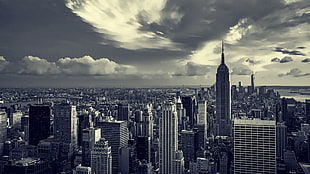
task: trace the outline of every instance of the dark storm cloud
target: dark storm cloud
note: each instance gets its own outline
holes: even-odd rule
[[[293,61],[292,57],[287,56],[283,57],[280,61],[280,63],[285,63]]]
[[[306,58],[301,61],[302,62],[304,63],[305,62],[310,62],[310,58]]]
[[[247,18],[255,21],[263,17],[267,14],[275,10],[284,6],[282,2],[278,0],[274,1],[266,1],[268,0],[261,1],[257,0],[251,1],[244,0],[230,1],[231,0],[216,1],[197,0],[194,4],[192,1],[176,0],[172,0],[167,2],[167,8],[169,11],[169,7],[179,7],[179,13],[184,15],[183,16],[179,24],[175,27],[171,29],[169,37],[176,42],[182,43],[186,45],[190,48],[196,48],[204,42],[207,41],[216,39],[221,38],[226,34],[229,28],[237,24],[240,19]]]
[[[280,52],[284,54],[293,55],[301,55],[305,56],[305,54],[299,51],[295,50],[289,50],[284,48],[278,47],[276,47],[274,51],[276,52]]]
[[[252,71],[247,67],[234,67],[232,70],[232,75],[248,75],[252,74]]]
[[[174,74],[172,75],[175,76],[203,76],[207,74],[210,70],[212,67],[213,66],[205,65],[197,64],[193,62],[188,62],[185,66],[181,71]]]
[[[310,73],[303,73],[300,69],[296,68],[294,68],[292,69],[288,72],[284,74],[282,73],[277,76],[281,77],[288,76],[298,77],[309,76],[310,74]]]
[[[276,58],[271,59],[271,62],[280,62],[280,59],[276,57]]]
[[[301,46],[299,47],[296,48],[298,49],[305,49],[307,47]]]

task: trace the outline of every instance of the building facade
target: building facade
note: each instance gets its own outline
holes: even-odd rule
[[[276,120],[244,119],[235,119],[234,122],[234,174],[252,173],[263,174],[267,173],[270,174],[276,173]]]

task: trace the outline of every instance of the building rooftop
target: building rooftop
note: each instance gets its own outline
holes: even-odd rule
[[[234,125],[240,124],[247,125],[276,125],[276,121],[274,120],[263,120],[255,118],[245,118],[241,119],[238,118],[234,119]]]

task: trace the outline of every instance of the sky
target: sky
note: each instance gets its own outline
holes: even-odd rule
[[[253,72],[255,76],[255,85],[310,86],[310,0],[304,0],[166,0],[28,0],[0,0],[0,87],[141,87],[164,86],[197,85],[206,86],[215,84],[216,70],[221,58],[221,43],[224,42],[225,62],[229,68],[231,84],[238,84],[239,80],[245,86],[250,84],[250,76]]]

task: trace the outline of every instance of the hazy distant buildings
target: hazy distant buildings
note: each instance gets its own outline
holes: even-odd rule
[[[92,173],[97,174],[112,174],[112,159],[113,159],[112,155],[111,146],[109,146],[109,143],[103,138],[95,144],[94,147],[91,152],[91,165]]]
[[[159,143],[159,160],[160,168],[159,166],[160,174],[165,174],[170,173],[179,174],[177,173],[184,170],[180,169],[182,164],[182,158],[183,160],[183,166],[184,164],[184,160],[182,153],[177,156],[178,150],[178,119],[176,110],[176,106],[172,103],[165,103],[162,109],[162,117],[160,118],[159,137],[160,142]]]
[[[235,119],[234,122],[234,174],[252,173],[263,174],[267,173],[269,174],[276,173],[276,122],[273,120],[247,119]]]
[[[31,105],[29,109],[29,144],[32,145],[36,145],[40,142],[38,141],[45,139],[50,136],[51,132],[49,131],[51,130],[50,126],[51,114],[51,110],[49,106],[43,105]]]
[[[231,110],[230,89],[229,70],[224,61],[224,47],[222,44],[222,47],[221,64],[218,66],[216,76],[216,114],[215,135],[218,136],[231,136],[232,125],[231,124]]]

